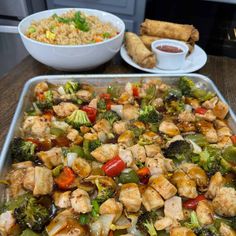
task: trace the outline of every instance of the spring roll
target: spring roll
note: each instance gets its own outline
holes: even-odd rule
[[[195,26],[184,24],[179,24],[162,21],[153,20],[145,19],[145,20],[141,25],[141,35],[158,36],[156,37],[174,39],[183,41],[187,42],[189,41],[193,41],[195,42],[199,40],[199,34],[198,30],[193,27]]]
[[[151,49],[151,45],[153,41],[161,39],[164,39],[162,38],[154,36],[142,35],[141,34],[140,38],[144,44],[148,49]],[[191,42],[185,42],[189,49],[189,55],[193,50],[194,46],[194,42],[190,43]]]
[[[151,68],[155,67],[156,63],[156,59],[154,54],[148,49],[145,46],[141,40],[135,33],[127,32],[125,35],[125,45],[127,52],[132,59],[139,65],[142,67],[147,68]]]

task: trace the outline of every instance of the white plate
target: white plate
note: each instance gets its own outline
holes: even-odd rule
[[[207,60],[207,56],[205,52],[202,48],[195,44],[194,50],[193,51],[187,58],[182,68],[178,70],[163,70],[156,67],[152,68],[153,69],[145,68],[141,67],[133,61],[127,53],[126,49],[125,48],[123,44],[120,51],[120,53],[121,57],[129,64],[134,67],[140,70],[152,73],[166,74],[183,73],[188,73],[193,72],[198,70],[204,66]]]

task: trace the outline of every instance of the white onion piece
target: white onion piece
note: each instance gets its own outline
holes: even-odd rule
[[[71,152],[72,153],[67,153],[67,166],[71,167],[74,161],[78,156],[78,154],[77,153],[73,153]]]
[[[199,154],[198,153],[202,152],[202,148],[193,141],[189,139],[185,139],[192,144],[193,148],[193,153]]]
[[[65,95],[66,93],[63,87],[64,86],[60,86],[58,89],[58,93],[61,95]]]
[[[128,94],[133,95],[133,93],[132,84],[129,82],[128,82],[125,87],[125,90]]]
[[[114,111],[122,118],[123,114],[123,105],[111,105],[111,110]]]
[[[187,111],[191,112],[192,110],[192,106],[188,104],[185,104],[184,106],[184,110]]]
[[[57,120],[53,121],[51,125],[53,126],[51,127],[62,129],[60,130],[66,131],[69,127],[69,126],[66,122],[62,121],[55,121]]]

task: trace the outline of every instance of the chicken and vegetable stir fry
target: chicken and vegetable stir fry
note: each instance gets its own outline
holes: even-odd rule
[[[231,236],[235,235],[236,219],[236,136],[229,127],[226,119],[229,108],[214,93],[201,89],[193,81],[186,77],[180,77],[177,86],[171,86],[158,80],[145,80],[135,83],[128,82],[124,88],[114,84],[100,92],[90,85],[69,81],[62,85],[55,85],[44,82],[37,84],[34,89],[35,98],[30,108],[26,111],[20,130],[20,135],[12,141],[10,152],[13,162],[5,180],[7,200],[1,207],[0,222],[1,235],[35,236],[39,235],[58,236],[66,235],[77,236],[89,235],[108,236],[124,235],[129,236],[145,235],[156,236],[170,235]]]

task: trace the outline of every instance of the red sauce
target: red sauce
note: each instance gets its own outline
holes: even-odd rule
[[[178,53],[183,52],[183,50],[177,47],[168,45],[159,45],[161,46],[157,46],[157,50],[158,49],[164,52],[173,53]]]

